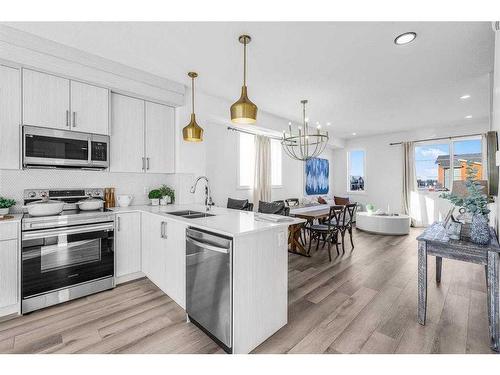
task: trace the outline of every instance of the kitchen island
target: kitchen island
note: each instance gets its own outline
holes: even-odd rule
[[[116,274],[118,283],[142,276],[146,276],[183,308],[186,309],[186,229],[191,228],[223,236],[232,240],[231,309],[232,322],[231,327],[231,353],[248,353],[287,323],[288,265],[287,245],[288,226],[301,223],[301,219],[286,218],[284,222],[272,222],[264,221],[261,214],[218,207],[212,207],[208,213],[214,216],[191,218],[175,215],[181,211],[205,212],[205,205],[169,205],[167,206],[135,206],[112,208],[116,215]],[[131,259],[136,259],[135,264],[131,266]],[[138,233],[131,233],[135,228]]]

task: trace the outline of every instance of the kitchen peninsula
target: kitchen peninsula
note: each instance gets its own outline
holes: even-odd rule
[[[287,287],[288,283],[287,238],[289,225],[300,223],[300,219],[287,218],[280,222],[265,221],[254,212],[240,211],[217,207],[212,207],[208,214],[213,216],[188,218],[189,212],[206,213],[205,205],[169,205],[167,206],[134,206],[112,208],[116,215],[116,277],[117,283],[128,281],[140,277],[146,276],[183,308],[186,309],[186,228],[192,228],[207,233],[218,235],[232,241],[230,306],[232,322],[230,329],[230,352],[235,353],[248,353],[287,323]],[[202,280],[206,280],[207,275],[202,275]]]

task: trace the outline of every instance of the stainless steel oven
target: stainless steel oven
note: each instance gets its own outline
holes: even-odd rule
[[[114,221],[109,221],[80,225],[57,227],[47,229],[23,231],[22,236],[22,291],[22,314],[72,299],[114,287]]]
[[[28,126],[23,126],[23,168],[74,168],[97,169],[104,169],[109,167],[109,136],[86,133]]]

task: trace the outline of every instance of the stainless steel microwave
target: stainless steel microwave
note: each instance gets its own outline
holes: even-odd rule
[[[105,169],[109,167],[109,136],[78,132],[28,126],[23,126],[23,168],[70,168],[93,169]]]

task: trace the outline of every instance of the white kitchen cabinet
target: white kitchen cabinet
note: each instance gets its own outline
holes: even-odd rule
[[[110,170],[114,172],[142,172],[145,170],[144,149],[144,101],[142,100],[118,94],[112,93],[111,98],[111,125]]]
[[[116,277],[120,278],[124,276],[131,275],[141,272],[141,214],[138,212],[132,212],[130,213],[122,213],[116,215],[116,221],[115,242],[116,248],[115,252],[116,262]]]
[[[159,215],[143,213],[142,218],[142,270],[146,276],[179,305],[185,309],[185,233],[186,225],[169,219]]]
[[[64,78],[27,69],[23,69],[23,124],[28,125],[70,130],[70,81]]]
[[[18,69],[0,65],[0,169],[19,169],[20,163],[20,134],[21,112],[21,93],[20,70]]]
[[[108,89],[99,87],[76,81],[71,81],[71,126],[72,130],[76,131],[99,134],[108,134],[109,113],[109,93]]]
[[[173,108],[163,105],[146,101],[145,106],[145,134],[145,155],[147,159],[146,171],[149,173],[174,173],[175,163],[174,164],[175,150],[175,113]]]
[[[19,247],[20,221],[5,221],[0,223],[0,316],[8,315],[15,313],[19,313],[20,307],[19,300],[19,272],[20,262],[19,255],[20,251]]]

